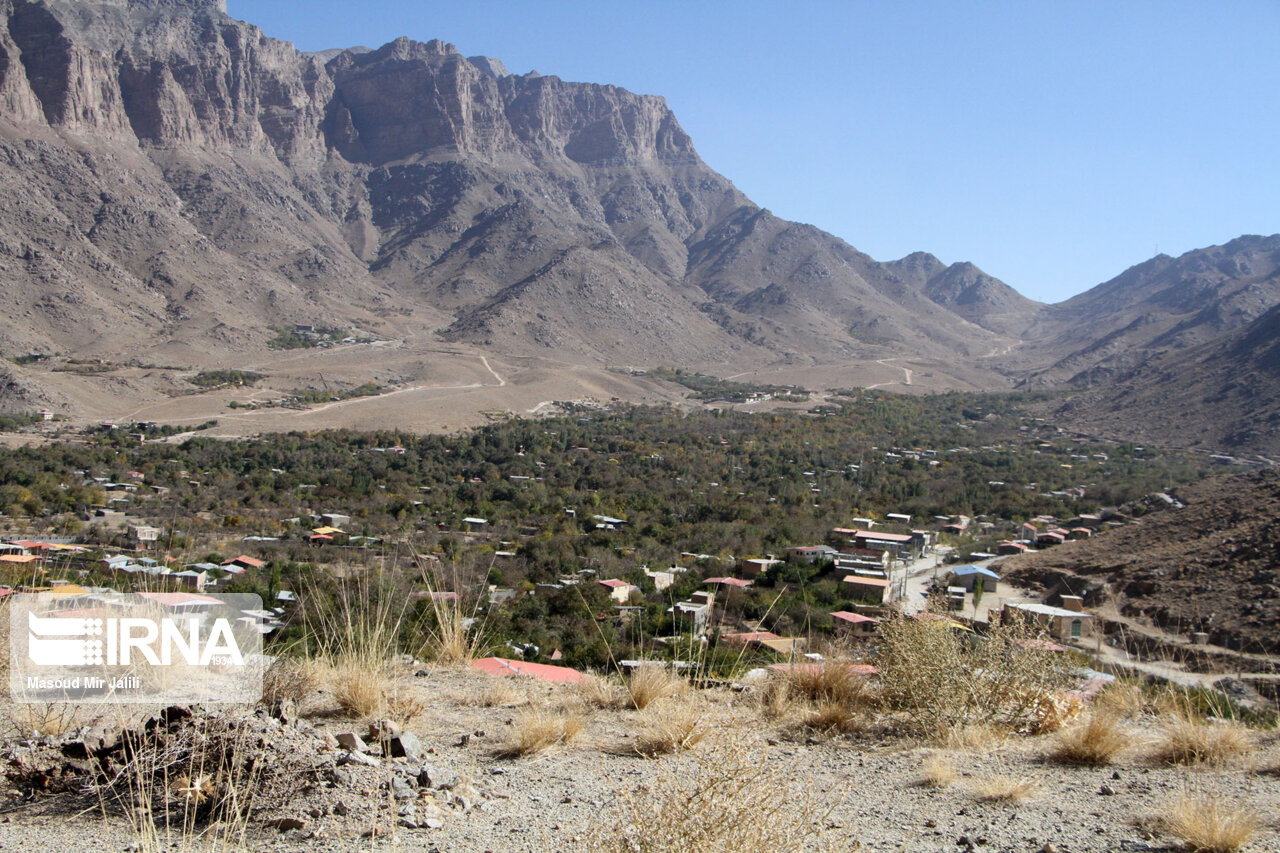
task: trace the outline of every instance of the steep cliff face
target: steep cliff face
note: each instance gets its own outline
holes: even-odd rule
[[[897,353],[947,355],[984,352],[1000,339],[981,311],[954,312],[917,282],[817,230],[776,220],[704,164],[662,98],[537,75],[512,76],[496,59],[462,57],[450,44],[398,39],[378,49],[305,54],[231,18],[218,0],[0,0],[0,186],[15,203],[0,211],[0,290],[11,308],[0,342],[6,348],[124,351],[154,341],[231,348],[269,336],[268,326],[303,321],[358,326],[388,308],[412,315],[424,329],[504,350],[597,362],[651,363],[822,359]]]
[[[468,156],[490,161],[508,157],[554,170],[566,161],[594,165],[629,165],[647,161],[696,162],[696,151],[660,97],[638,96],[615,87],[564,83],[559,78],[534,75],[518,77],[496,71],[490,62],[463,58],[453,46],[435,40],[424,44],[401,38],[371,53],[344,52],[327,64],[336,87],[325,128],[330,145],[349,161],[381,166],[392,161],[435,155]]]

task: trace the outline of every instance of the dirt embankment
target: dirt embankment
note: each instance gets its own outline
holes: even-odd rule
[[[1212,644],[1245,653],[1280,655],[1280,513],[1280,471],[1274,470],[1217,477],[1170,492],[1183,506],[1171,506],[1139,516],[1129,524],[1087,540],[1070,542],[1038,553],[1017,557],[1005,564],[1008,577],[1016,583],[1053,588],[1064,582],[1089,593],[1090,605],[1112,604],[1121,615],[1148,620],[1165,631],[1184,636],[1204,631]]]

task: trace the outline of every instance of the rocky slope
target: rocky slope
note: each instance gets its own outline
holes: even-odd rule
[[[1192,631],[1207,631],[1213,643],[1244,651],[1276,654],[1280,649],[1276,628],[1280,625],[1280,476],[1274,470],[1256,474],[1219,477],[1170,492],[1185,506],[1164,508],[1096,538],[1069,543],[1005,562],[1006,573],[1023,582],[1043,580],[1063,571],[1105,585],[1106,592],[1124,614],[1147,616],[1170,631],[1185,635]]]
[[[1119,381],[1096,388],[1069,401],[1056,410],[1055,417],[1084,429],[1139,441],[1270,455],[1280,454],[1280,306],[1276,306],[1249,324],[1202,346],[1169,352],[1134,370]]]
[[[1067,301],[1043,308],[1023,336],[1029,341],[1013,359],[1017,365],[1030,371],[1030,383],[1071,382],[1081,388],[1123,377],[1155,357],[1204,344],[1251,323],[1280,302],[1280,234],[1267,237],[1244,236],[1223,245],[1188,252],[1176,259],[1162,254]]]
[[[399,39],[382,47],[309,55],[228,17],[217,0],[0,0],[0,187],[13,202],[0,212],[0,291],[9,307],[0,342],[6,352],[59,350],[100,355],[135,354],[149,342],[231,349],[271,337],[268,326],[302,323],[373,328],[390,312],[444,335],[514,354],[551,355],[578,363],[757,363],[907,352],[935,356],[985,353],[1001,338],[942,307],[950,304],[821,231],[776,220],[706,166],[661,98],[535,75],[512,76],[495,60],[463,57],[449,44]],[[959,313],[981,324],[981,308]],[[966,266],[957,278],[981,276]]]
[[[1023,296],[1011,287],[969,263],[946,265],[928,253],[917,252],[897,261],[889,262],[885,266],[937,304],[943,305],[973,323],[994,332],[1020,338],[1044,306]]]
[[[1122,384],[1079,403],[1075,412],[1111,426],[1161,421],[1162,393],[1146,390],[1189,371],[1202,378],[1175,386],[1183,405],[1226,427],[1195,435],[1206,445],[1256,446],[1271,430],[1277,397],[1271,385],[1241,383],[1213,357],[1280,300],[1280,237],[1247,237],[1175,258],[1160,256],[1063,304],[1040,306],[968,263],[946,265],[924,252],[882,264],[817,228],[779,220],[705,165],[662,98],[535,74],[511,75],[497,59],[461,56],[450,44],[399,39],[381,47],[304,53],[228,16],[219,0],[0,0],[0,242],[0,354],[42,353],[195,366],[261,348],[282,327],[302,324],[543,359],[567,365],[686,366],[717,372],[847,366],[898,357],[914,358],[972,387]],[[36,376],[21,375],[25,400],[51,402]]]
[[[565,851],[702,849],[845,851],[854,850],[969,851],[1169,851],[1182,848],[1176,835],[1159,821],[1179,794],[1214,795],[1259,818],[1257,840],[1244,850],[1276,850],[1280,793],[1273,780],[1280,754],[1274,735],[1258,734],[1248,763],[1236,760],[1190,768],[1153,759],[1166,720],[1144,711],[1120,723],[1130,746],[1107,767],[1072,766],[1048,760],[1056,735],[1007,738],[987,728],[957,748],[892,736],[873,726],[851,735],[800,729],[801,709],[765,716],[756,689],[730,694],[723,688],[653,703],[644,712],[594,708],[573,686],[431,667],[416,677],[396,666],[394,692],[404,705],[422,712],[404,724],[399,740],[412,756],[386,758],[366,723],[336,713],[328,686],[303,705],[304,716],[230,708],[177,720],[176,708],[163,713],[167,726],[135,724],[129,730],[142,758],[132,766],[154,767],[159,746],[172,773],[135,778],[126,769],[105,785],[95,768],[106,767],[108,779],[122,767],[119,724],[86,726],[62,736],[0,739],[6,812],[0,833],[5,848],[52,849],[76,853],[145,846],[138,816],[170,817],[159,825],[169,846],[335,853],[357,849],[435,849],[465,851]],[[570,742],[522,757],[502,757],[500,747],[539,717],[577,719],[582,729]],[[676,754],[641,759],[635,747],[641,736],[696,712],[703,737]],[[194,821],[183,823],[182,774],[204,782],[211,774],[189,773],[211,754],[228,766],[195,802]],[[214,822],[231,793],[252,806],[241,820]],[[154,792],[146,810],[116,807],[138,789]],[[990,792],[1011,782],[1023,785],[1017,796],[1001,797]]]

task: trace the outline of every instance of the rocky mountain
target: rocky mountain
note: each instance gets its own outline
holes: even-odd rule
[[[985,273],[973,264],[965,262],[946,265],[928,253],[917,252],[897,261],[889,262],[885,266],[937,304],[943,305],[973,323],[994,332],[1019,338],[1044,306],[1023,296],[1011,287]]]
[[[1183,436],[1160,402],[1177,398],[1195,412],[1214,406],[1201,442],[1250,447],[1270,429],[1277,395],[1263,379],[1242,381],[1240,368],[1259,352],[1248,377],[1266,377],[1264,313],[1280,302],[1280,237],[1246,237],[1174,258],[1159,256],[1063,304],[1040,306],[968,263],[947,265],[925,252],[881,263],[815,227],[779,220],[706,165],[662,98],[535,74],[513,75],[495,58],[463,56],[446,42],[399,39],[374,50],[362,47],[307,54],[227,15],[219,0],[0,0],[0,317],[0,351],[187,364],[261,348],[279,329],[304,324],[449,347],[456,341],[508,356],[537,356],[566,365],[681,365],[702,369],[833,368],[903,357],[921,360],[970,386],[1116,386],[1072,401],[1076,415],[1107,424],[1167,422]],[[37,376],[14,375],[27,401],[42,399]]]
[[[1016,366],[1029,371],[1030,382],[1049,383],[1068,381],[1081,387],[1122,378],[1154,358],[1205,344],[1253,322],[1280,302],[1280,234],[1267,237],[1243,236],[1224,245],[1191,251],[1175,259],[1161,254],[1067,301],[1043,308],[1023,335],[1028,341],[1017,355]]]
[[[1170,351],[1137,368],[1115,383],[1106,384],[1073,398],[1058,409],[1055,416],[1084,428],[1139,441],[1280,455],[1280,304],[1247,325],[1197,347]]]
[[[510,75],[497,59],[463,57],[447,43],[397,40],[380,48],[306,54],[226,15],[218,0],[0,0],[0,188],[11,201],[0,213],[0,291],[7,309],[0,344],[5,352],[135,353],[148,345],[231,350],[272,337],[269,327],[297,323],[373,329],[388,319],[511,354],[547,355],[577,363],[629,364],[805,361],[899,354],[966,357],[992,351],[1018,323],[984,319],[1007,309],[1010,290],[967,264],[951,273],[934,259],[926,282],[873,260],[820,230],[778,220],[705,165],[662,98],[534,74]]]

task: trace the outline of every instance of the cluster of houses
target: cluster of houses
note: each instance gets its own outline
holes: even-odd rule
[[[1123,515],[1115,511],[1108,511],[1098,514],[1082,514],[1061,525],[1056,519],[1048,516],[1039,516],[1019,526],[1016,538],[1003,540],[997,543],[997,555],[1014,555],[1040,548],[1052,547],[1070,540],[1087,539],[1104,529],[1123,525],[1126,519]]]
[[[193,602],[217,602],[199,594],[218,591],[246,573],[263,569],[266,562],[244,553],[219,563],[199,562],[180,564],[172,556],[159,560],[145,555],[146,548],[139,547],[132,553],[111,553],[95,558],[89,547],[59,540],[36,540],[10,537],[0,541],[0,563],[21,568],[20,576],[29,576],[29,581],[16,587],[0,586],[0,597],[17,592],[51,593],[79,605],[123,594],[110,586],[84,586],[65,579],[49,579],[48,575],[77,573],[81,580],[94,574],[117,576],[131,588],[153,588],[142,595],[161,596],[155,600],[178,602],[184,607],[194,607]],[[283,627],[281,619],[287,608],[298,600],[292,590],[279,590],[272,610],[255,611],[256,623],[265,634]],[[158,529],[139,526],[144,544],[158,539]]]
[[[31,586],[14,589],[0,586],[0,600],[16,592],[41,593],[48,599],[50,607],[46,615],[84,618],[106,609],[118,610],[122,607],[134,606],[159,608],[167,614],[194,617],[225,607],[224,601],[204,594],[181,591],[149,591],[125,593],[111,587],[99,586],[84,586],[65,580],[51,580],[42,586]],[[282,628],[286,610],[285,606],[272,609],[241,609],[236,620],[266,636]]]

